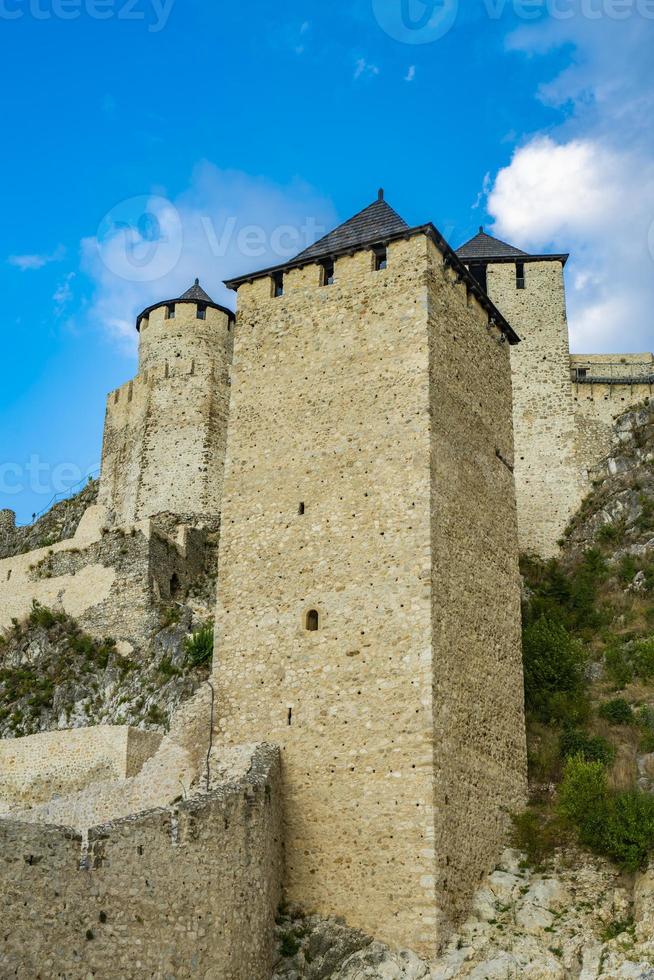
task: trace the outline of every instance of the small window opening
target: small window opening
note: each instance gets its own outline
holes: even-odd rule
[[[374,258],[375,256],[374,267],[375,271],[381,271],[386,269],[388,265],[387,250],[385,246],[380,246],[374,249]]]
[[[484,290],[487,291],[487,265],[482,263],[474,263],[470,265],[469,270],[473,277]]]
[[[305,513],[305,504],[306,503],[302,502],[299,505],[299,515],[304,515]]]
[[[317,610],[310,610],[306,616],[306,629],[309,631],[319,631],[319,614]]]
[[[284,277],[283,272],[278,272],[273,275],[273,296],[276,298],[284,296]]]
[[[197,319],[202,320],[206,320],[207,314],[207,308],[206,304],[198,304],[197,311]]]
[[[166,307],[165,319],[176,319],[176,308],[175,304],[171,304]]]
[[[525,266],[524,262],[517,262],[516,265],[516,285],[517,289],[526,289]]]
[[[180,581],[178,576],[175,572],[170,579],[170,597],[174,598],[179,595],[180,589]]]
[[[322,268],[322,286],[330,286],[334,284],[334,273],[335,267],[333,261],[330,260],[323,263]]]
[[[577,368],[576,371],[577,379],[584,379],[588,376],[589,370],[590,369],[582,368]]]
[[[292,709],[290,706],[288,709],[288,714],[287,718],[288,722],[288,726],[292,726]]]

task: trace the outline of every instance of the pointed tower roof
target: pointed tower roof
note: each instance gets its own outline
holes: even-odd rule
[[[212,299],[200,285],[200,280],[196,278],[194,284],[185,292],[179,297],[161,301],[152,305],[145,309],[138,315],[136,327],[140,332],[141,323],[143,319],[149,316],[152,311],[163,306],[173,306],[177,304],[187,303],[204,304],[227,314],[232,322],[235,317],[233,311],[219,304],[215,303]]]
[[[409,229],[409,225],[384,199],[384,191],[380,189],[377,200],[368,206],[296,256],[296,260],[314,261],[336,253],[385,240]]]
[[[500,257],[525,257],[527,253],[501,240],[488,235],[481,226],[478,234],[456,250],[459,258],[467,261],[477,259],[485,260]]]
[[[464,263],[479,262],[509,262],[519,260],[527,262],[552,260],[560,261],[564,266],[570,255],[565,254],[531,254],[486,233],[482,225],[476,235],[456,250],[456,254]]]
[[[180,298],[180,300],[188,300],[213,304],[213,300],[200,285],[200,281],[196,277],[194,285],[189,288]]]
[[[430,239],[442,253],[444,264],[457,272],[457,282],[466,284],[467,290],[475,295],[492,320],[505,335],[511,344],[518,343],[520,339],[466,265],[431,222],[413,227],[386,203],[383,190],[380,190],[376,201],[371,204],[290,260],[280,264],[237,276],[225,281],[227,288],[237,290],[243,285],[265,277],[271,277],[316,263],[323,259],[333,259],[362,250],[371,249],[376,245],[385,246],[393,242],[423,234]]]

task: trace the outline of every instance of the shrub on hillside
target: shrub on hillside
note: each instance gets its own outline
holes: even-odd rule
[[[573,756],[581,756],[585,761],[601,763],[604,767],[611,765],[615,757],[615,748],[604,738],[600,736],[589,736],[584,732],[578,729],[568,729],[560,736],[559,747],[561,758],[565,760]]]
[[[598,713],[599,717],[607,721],[612,725],[631,725],[634,721],[634,714],[631,706],[624,698],[618,698],[604,703],[599,706]]]
[[[580,721],[587,717],[588,710],[585,695],[585,683],[584,671],[586,656],[580,643],[573,638],[563,624],[543,616],[525,627],[523,638],[523,652],[525,683],[525,698],[527,710],[543,721],[559,720]]]
[[[185,641],[185,651],[190,664],[195,667],[199,667],[210,663],[213,655],[214,639],[214,631],[213,624],[207,624]]]
[[[524,610],[526,625],[542,617],[561,622],[572,632],[589,633],[606,625],[610,617],[608,611],[600,606],[598,599],[598,588],[608,575],[608,566],[605,558],[599,550],[595,549],[586,552],[577,567],[571,572],[565,571],[556,559],[543,564],[536,559],[523,559],[521,567],[528,586],[532,594]]]
[[[590,762],[579,756],[574,756],[567,761],[559,796],[559,811],[567,822],[576,829],[580,842],[597,853],[609,857],[626,871],[635,871],[645,866],[654,844],[654,796],[639,791],[617,792],[608,789],[605,766],[598,762]]]
[[[633,665],[633,669],[636,676],[643,680],[651,680],[654,676],[654,637],[637,641],[633,644],[630,652]]]

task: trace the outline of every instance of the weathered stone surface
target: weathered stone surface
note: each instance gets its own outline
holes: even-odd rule
[[[608,863],[582,854],[570,854],[547,871],[537,873],[520,865],[521,855],[515,851],[506,851],[498,868],[484,882],[474,903],[479,912],[468,920],[437,959],[422,960],[367,940],[358,932],[348,941],[346,928],[332,920],[296,915],[279,920],[278,936],[298,935],[298,949],[293,957],[280,957],[273,980],[316,980],[324,975],[315,969],[310,955],[305,963],[304,950],[316,944],[323,953],[331,948],[329,977],[334,980],[381,977],[403,978],[405,974],[437,980],[616,980],[650,980],[654,974],[654,943],[651,932],[654,901],[654,878],[651,871],[636,877],[635,887]],[[535,921],[539,912],[548,911],[548,926]],[[495,893],[504,899],[504,904],[490,902]],[[525,932],[524,923],[536,923],[530,934]],[[607,933],[616,937],[606,940]]]
[[[240,286],[220,552],[215,671],[220,736],[232,745],[253,737],[282,745],[286,784],[287,892],[289,899],[326,914],[340,915],[378,937],[423,951],[435,948],[455,919],[466,914],[473,891],[496,859],[510,810],[518,806],[526,785],[512,448],[509,346],[427,237],[416,235],[388,246],[388,268],[375,272],[369,249],[337,259],[334,286],[322,287],[318,265],[287,274],[284,297],[273,298],[270,278]],[[307,630],[308,612],[318,613],[318,630]]]
[[[2,899],[1,975],[5,976],[90,978],[196,977],[217,980],[269,980],[272,969],[274,914],[282,891],[281,789],[278,751],[269,747],[258,747],[238,776],[188,800],[89,829],[88,839],[61,827],[42,827],[0,818],[0,892]]]

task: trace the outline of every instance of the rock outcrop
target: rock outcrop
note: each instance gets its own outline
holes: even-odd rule
[[[277,929],[279,957],[272,980],[450,980],[654,980],[654,869],[631,878],[620,874],[607,862],[580,853],[560,855],[548,870],[530,870],[519,851],[507,850],[497,868],[476,893],[472,915],[451,939],[440,958],[428,963],[409,951],[392,950],[335,920],[325,920],[287,909],[279,916]]]

